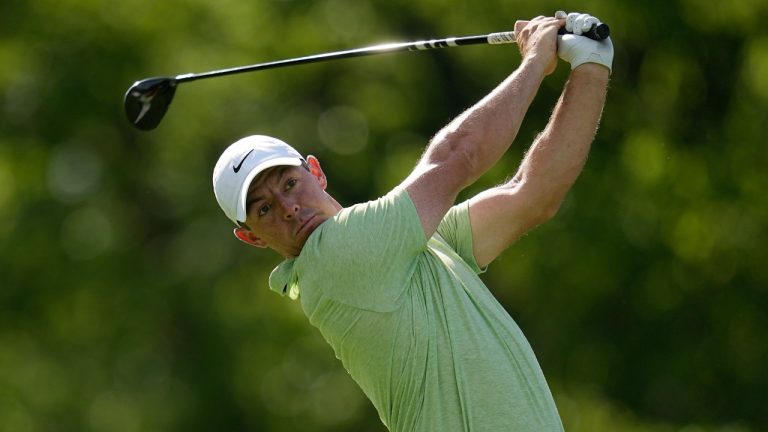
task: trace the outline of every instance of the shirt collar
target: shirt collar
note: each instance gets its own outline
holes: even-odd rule
[[[299,293],[298,282],[298,276],[294,268],[295,264],[295,258],[287,258],[272,271],[269,278],[269,283],[270,289],[284,296],[288,294],[291,299],[296,299]]]

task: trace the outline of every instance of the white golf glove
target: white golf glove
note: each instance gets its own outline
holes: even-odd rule
[[[571,13],[567,14],[562,11],[558,11],[555,15],[556,18],[566,18],[565,30],[573,34],[558,35],[558,56],[572,65],[570,69],[574,69],[580,65],[586,63],[595,63],[600,64],[606,67],[611,71],[614,51],[610,38],[598,41],[582,36],[582,33],[588,32],[592,26],[601,23],[597,18],[587,14],[575,13]]]

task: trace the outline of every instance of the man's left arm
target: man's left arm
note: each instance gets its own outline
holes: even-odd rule
[[[545,129],[534,141],[523,160],[516,175],[507,183],[482,192],[471,199],[469,213],[472,230],[474,255],[479,266],[485,267],[522,235],[535,226],[553,217],[583,168],[600,119],[605,100],[610,70],[605,66],[594,63],[584,63],[574,68]]]

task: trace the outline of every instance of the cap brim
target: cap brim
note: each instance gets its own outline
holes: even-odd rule
[[[247,216],[246,201],[249,189],[252,182],[258,174],[269,168],[277,166],[300,166],[304,160],[294,157],[279,157],[267,161],[254,167],[247,175],[242,183],[237,205],[237,213],[236,217],[238,222],[245,222]]]

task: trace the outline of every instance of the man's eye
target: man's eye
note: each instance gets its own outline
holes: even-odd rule
[[[264,204],[258,208],[258,214],[259,216],[263,216],[266,215],[270,208],[269,204]]]
[[[288,189],[294,187],[297,183],[298,180],[294,178],[290,178],[287,182],[286,184],[286,188]]]

